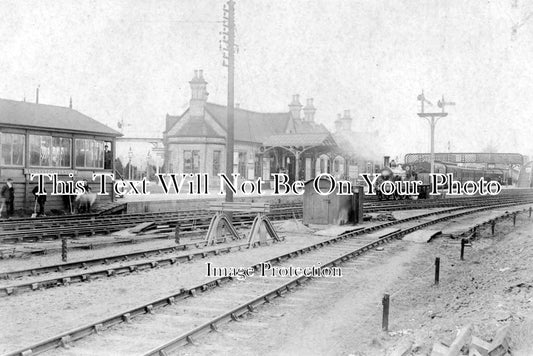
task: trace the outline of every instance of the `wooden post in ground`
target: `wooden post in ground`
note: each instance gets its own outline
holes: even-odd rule
[[[175,242],[178,246],[180,243],[180,237],[179,235],[180,231],[180,227],[179,223],[176,224],[175,233]]]
[[[67,262],[68,256],[67,257],[68,252],[67,241],[66,237],[62,237],[61,239],[62,245],[62,260],[63,262]]]
[[[383,308],[382,325],[382,330],[384,331],[388,331],[389,321],[389,310],[390,298],[389,294],[384,294],[382,301]]]
[[[438,257],[436,257],[435,262],[435,285],[438,285],[439,283],[440,265],[440,258]]]

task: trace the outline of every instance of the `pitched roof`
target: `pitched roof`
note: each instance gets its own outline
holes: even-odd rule
[[[289,112],[281,113],[262,113],[236,108],[234,118],[235,136],[235,140],[253,142],[264,142],[266,138],[276,134],[280,134],[284,133],[290,117]],[[222,105],[207,103],[205,107],[206,111],[213,116],[222,127],[227,128],[227,107]]]
[[[0,99],[0,125],[20,126],[44,129],[54,129],[67,131],[84,132],[118,137],[123,135],[121,133],[75,110],[69,108],[50,105],[30,103],[5,99]]]
[[[237,108],[235,108],[234,120],[235,136],[236,141],[252,142],[263,143],[273,136],[286,134],[292,137],[301,137],[297,135],[311,134],[308,139],[312,141],[316,139],[316,134],[327,135],[331,134],[324,125],[318,123],[305,121],[301,119],[291,119],[289,112],[273,113],[263,113]],[[221,137],[211,125],[207,122],[205,118],[193,117],[189,117],[188,119],[179,130],[178,136],[199,137]],[[205,110],[225,131],[227,127],[227,106],[211,103],[205,103]],[[166,115],[166,127],[164,134],[168,132],[185,117],[188,110],[179,116]],[[290,132],[285,131],[290,127]]]
[[[165,129],[163,132],[163,134],[167,133],[181,118],[185,113],[185,112],[180,116],[174,116],[167,114],[166,116]]]
[[[213,127],[206,122],[203,118],[194,118],[184,123],[184,125],[180,128],[179,133],[179,137],[224,137],[217,133]]]
[[[296,133],[329,133],[329,130],[322,124],[317,123],[315,122],[305,121],[301,119],[293,119]]]
[[[270,137],[264,142],[264,146],[274,147],[272,146],[282,147],[291,146],[302,147],[325,146],[336,146],[336,142],[328,131],[323,133],[302,133],[290,134],[274,135]]]

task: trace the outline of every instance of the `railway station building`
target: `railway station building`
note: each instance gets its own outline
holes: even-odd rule
[[[305,106],[301,104],[299,95],[294,94],[286,112],[268,113],[251,111],[236,107],[235,114],[234,172],[239,173],[243,179],[255,179],[260,177],[266,181],[271,180],[271,173],[287,173],[291,179],[308,180],[320,173],[329,173],[346,178],[355,171],[349,167],[354,164],[352,152],[345,150],[339,146],[334,136],[323,124],[317,123],[315,119],[316,110],[312,98],[306,99]],[[166,172],[205,173],[215,177],[218,173],[225,172],[225,152],[227,107],[208,102],[207,83],[201,70],[197,70],[190,82],[191,96],[189,107],[179,116],[166,115],[166,127],[163,133],[164,155],[164,168]]]
[[[87,180],[91,185],[93,172],[114,172],[115,141],[121,134],[96,120],[73,109],[71,103],[69,107],[64,107],[4,99],[0,99],[0,178],[3,185],[9,177],[13,180],[15,192],[14,210],[34,210],[34,200],[32,190],[38,181],[29,179],[32,173],[57,173],[62,181],[79,180]],[[53,209],[70,211],[68,199],[61,195],[51,196],[51,184],[47,178],[44,183],[47,191],[46,213]],[[98,196],[97,202],[101,207],[114,199],[112,193],[108,196]],[[112,192],[110,181],[107,191]]]

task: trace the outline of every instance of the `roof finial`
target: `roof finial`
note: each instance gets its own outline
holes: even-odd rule
[[[72,109],[72,96],[70,97],[69,108]]]

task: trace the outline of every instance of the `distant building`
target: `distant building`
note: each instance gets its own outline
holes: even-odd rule
[[[97,121],[69,107],[63,107],[26,102],[0,99],[0,179],[3,183],[8,178],[13,178],[15,190],[15,209],[34,209],[32,190],[37,181],[29,179],[32,173],[58,173],[61,180],[87,180],[91,182],[93,172],[114,172],[115,141],[120,133]],[[48,192],[46,210],[53,209],[69,210],[61,196],[51,196],[51,186],[47,178],[45,186]],[[108,196],[99,196],[98,201],[102,203],[113,199],[112,194]],[[112,191],[109,183],[108,192]]]
[[[321,124],[315,122],[316,109],[313,104],[313,99],[307,99],[305,107],[300,103],[299,95],[294,95],[290,104],[288,112],[272,113],[263,113],[235,108],[235,135],[234,172],[238,172],[245,180],[261,177],[265,180],[271,179],[270,173],[285,172],[293,179],[310,179],[320,172],[332,172],[334,161],[343,155],[331,133]],[[165,149],[164,169],[168,172],[207,173],[214,176],[225,171],[225,148],[227,107],[208,102],[207,83],[203,76],[203,72],[198,70],[190,82],[191,96],[189,108],[179,116],[172,116],[167,114],[163,142]]]
[[[156,179],[155,174],[159,173],[163,164],[163,157],[164,153],[162,137],[133,135],[129,135],[118,138],[116,144],[116,153],[117,163],[116,172],[120,179],[134,180],[141,179],[147,175],[151,180]]]

